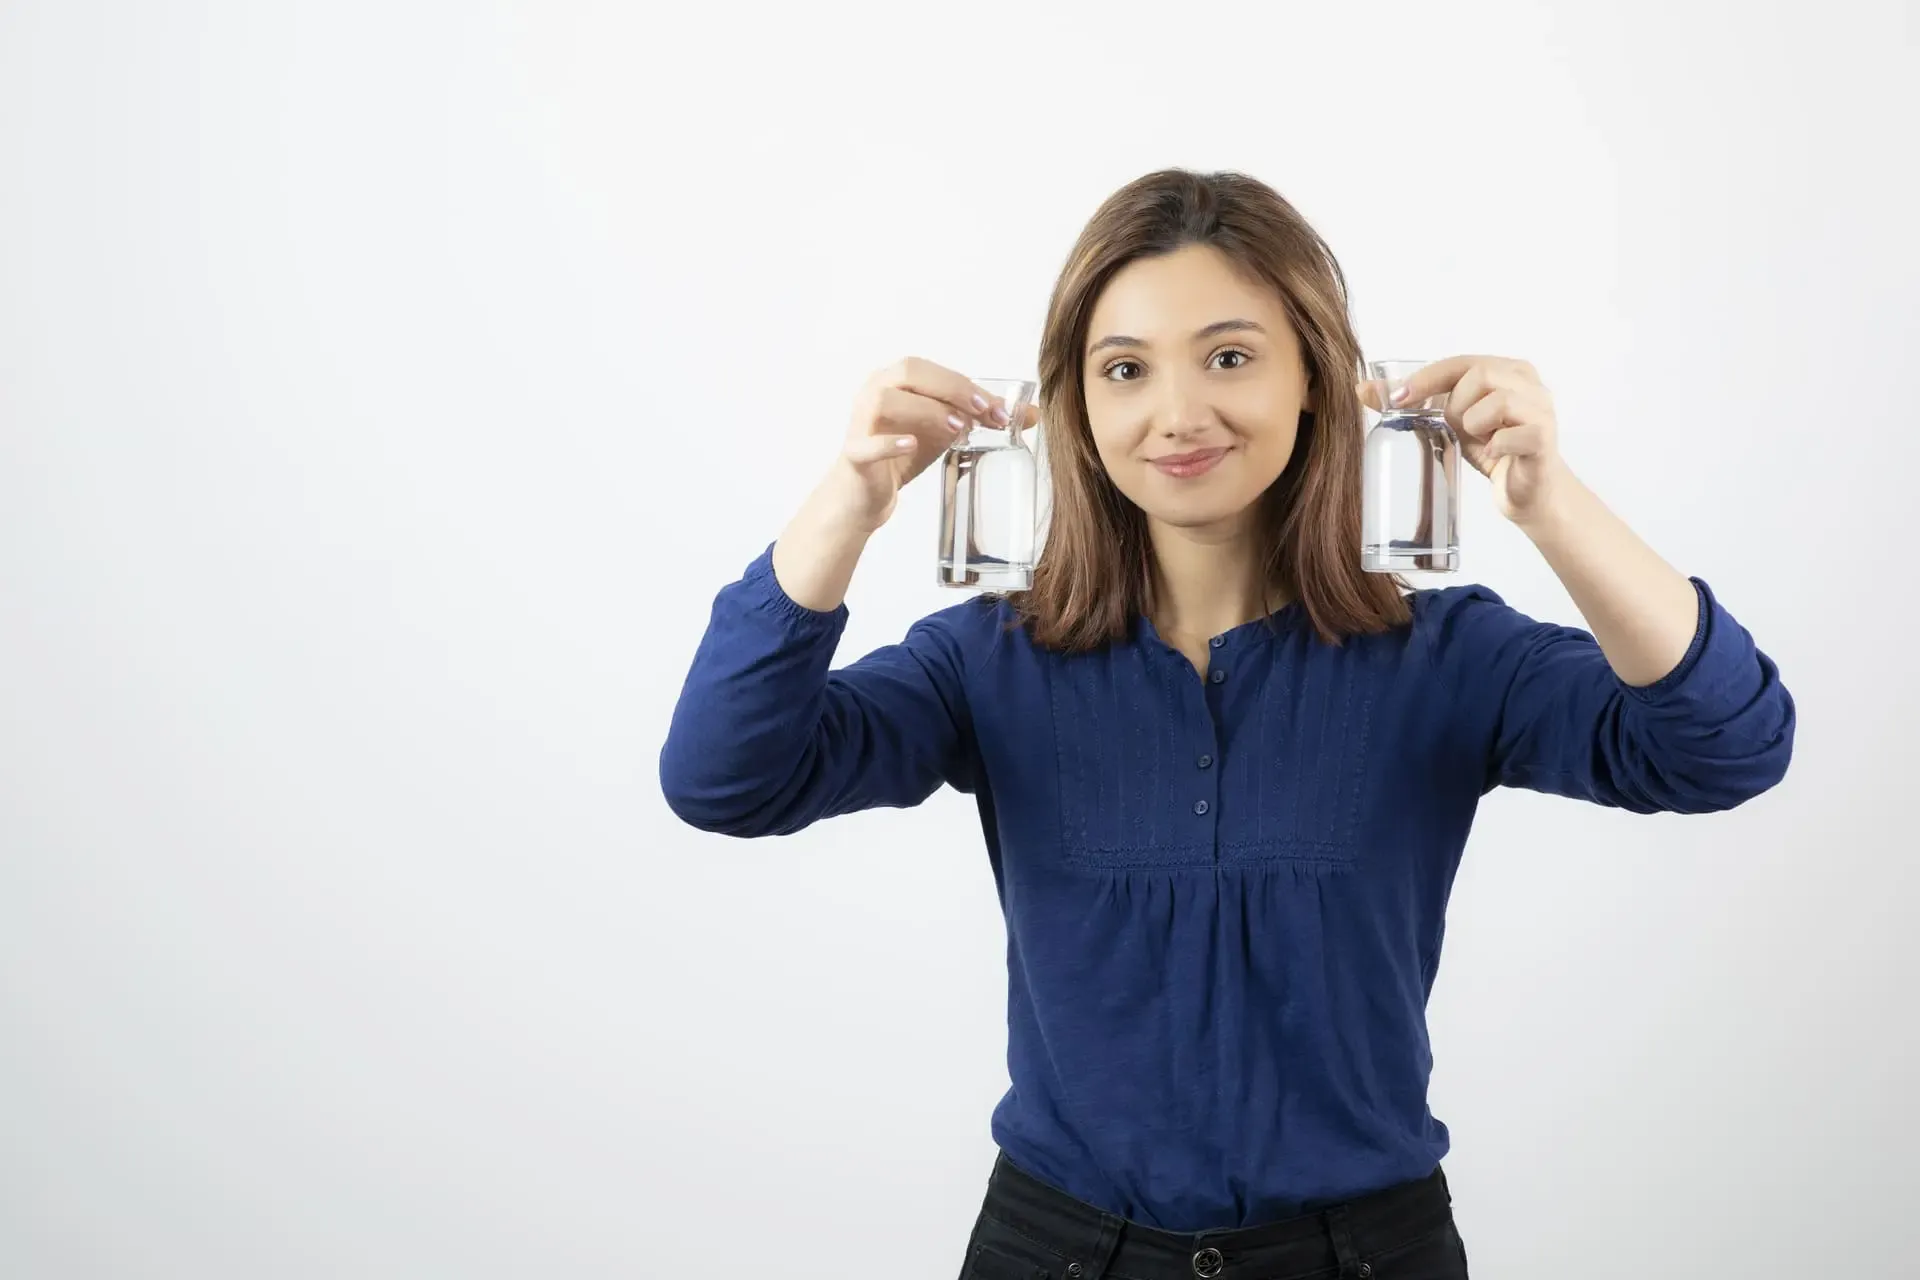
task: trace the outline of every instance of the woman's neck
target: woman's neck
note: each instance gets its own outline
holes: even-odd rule
[[[1148,612],[1156,630],[1171,643],[1198,642],[1269,614],[1282,600],[1268,576],[1263,549],[1257,545],[1251,520],[1243,519],[1232,528],[1179,528],[1153,523],[1149,529],[1155,567]]]

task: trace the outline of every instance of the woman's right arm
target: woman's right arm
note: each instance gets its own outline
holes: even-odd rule
[[[961,627],[972,612],[962,605],[916,623],[901,643],[880,648],[838,672],[829,668],[847,618],[844,596],[866,541],[895,508],[899,487],[940,456],[957,429],[978,418],[992,423],[997,406],[964,376],[912,359],[875,376],[861,397],[839,459],[770,549],[720,593],[676,707],[659,765],[663,792],[676,815],[702,829],[740,836],[792,833],[823,817],[867,808],[917,805],[944,782],[971,790]]]

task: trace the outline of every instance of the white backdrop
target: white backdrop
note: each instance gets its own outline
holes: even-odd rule
[[[10,1277],[952,1276],[989,1170],[988,1112],[1005,1085],[1003,932],[971,804],[948,792],[914,812],[858,815],[779,842],[737,843],[677,826],[658,793],[656,751],[712,594],[772,538],[833,451],[860,380],[905,353],[985,376],[1031,373],[1046,294],[1080,224],[1121,183],[1162,164],[1247,170],[1294,199],[1341,255],[1370,353],[1524,355],[1545,373],[1574,466],[1678,567],[1705,576],[1780,665],[1802,712],[1796,763],[1781,788],[1729,816],[1645,820],[1512,792],[1489,799],[1466,855],[1434,1005],[1434,1105],[1457,1139],[1448,1166],[1476,1277],[1895,1275],[1915,1257],[1916,911],[1914,599],[1920,21],[1912,4],[1613,4],[894,6],[881,13],[575,2],[0,2],[0,1274]],[[934,489],[918,484],[860,568],[843,660],[952,600],[932,583]],[[1466,570],[1536,616],[1578,621],[1555,579],[1474,485],[1466,512]]]

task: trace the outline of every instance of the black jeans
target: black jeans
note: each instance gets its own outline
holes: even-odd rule
[[[1246,1228],[1177,1233],[1146,1226],[1105,1212],[1029,1175],[1002,1154],[995,1164],[959,1280],[1464,1280],[1468,1275],[1464,1246],[1452,1219],[1450,1193],[1440,1168],[1426,1178],[1277,1222]]]

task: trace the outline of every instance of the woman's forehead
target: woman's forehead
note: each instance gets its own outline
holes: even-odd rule
[[[1276,318],[1284,322],[1284,308],[1275,290],[1236,267],[1225,255],[1207,245],[1193,245],[1165,254],[1135,260],[1116,272],[1097,299],[1091,318],[1092,340],[1110,331],[1122,331],[1150,342],[1188,340],[1201,328],[1235,317],[1245,317],[1272,331]]]

